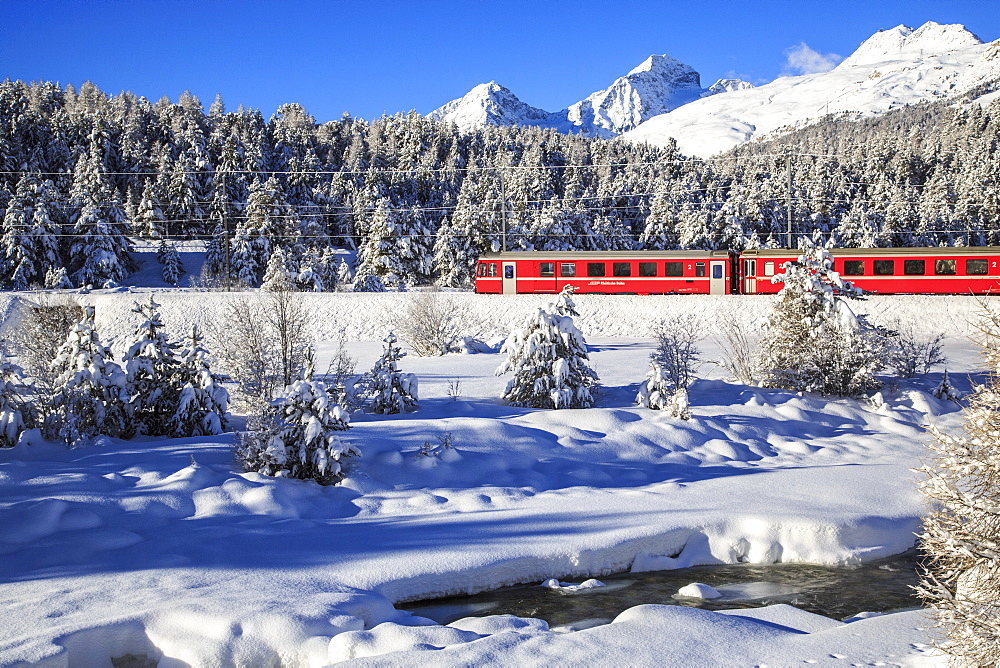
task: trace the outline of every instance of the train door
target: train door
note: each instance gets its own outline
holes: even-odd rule
[[[742,294],[756,294],[757,290],[756,286],[757,264],[757,259],[742,258],[742,263]]]
[[[721,295],[726,294],[726,260],[710,260],[710,295]]]
[[[502,290],[503,294],[517,294],[516,275],[516,263],[511,261],[506,261],[502,263]]]

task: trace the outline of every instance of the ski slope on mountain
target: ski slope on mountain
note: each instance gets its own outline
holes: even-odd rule
[[[785,77],[755,88],[722,93],[695,101],[653,118],[621,136],[621,140],[664,146],[675,140],[681,153],[706,158],[748,141],[785,130],[794,129],[829,115],[843,114],[849,119],[877,115],[895,108],[931,100],[957,98],[975,87],[1000,79],[1000,43],[985,44],[961,25],[943,25],[930,22],[915,30],[902,26],[877,33],[867,40],[850,56],[829,72]]]

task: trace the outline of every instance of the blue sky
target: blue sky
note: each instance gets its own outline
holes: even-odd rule
[[[424,114],[483,82],[495,80],[532,105],[554,112],[604,87],[654,53],[666,53],[698,70],[706,87],[720,77],[736,76],[761,83],[788,72],[792,53],[817,61],[830,54],[847,56],[873,32],[903,23],[914,28],[929,20],[964,24],[986,42],[1000,38],[1000,3],[996,0],[830,0],[686,1],[586,0],[441,1],[351,0],[0,0],[0,78],[56,81],[77,84],[89,79],[107,93],[131,90],[154,101],[165,94],[174,100],[186,88],[200,97],[206,108],[218,92],[231,110],[239,104],[260,109],[268,118],[281,103],[300,102],[320,121],[337,119],[345,111],[364,118],[413,109]]]

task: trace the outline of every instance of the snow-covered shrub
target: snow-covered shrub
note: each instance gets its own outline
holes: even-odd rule
[[[671,396],[668,406],[666,408],[667,412],[673,417],[678,418],[683,420],[687,420],[691,418],[689,400],[687,390],[683,388],[678,388]]]
[[[703,326],[699,318],[692,314],[683,314],[658,324],[654,330],[657,346],[651,357],[657,364],[668,381],[670,391],[687,388],[698,365],[700,353],[697,344],[702,337]]]
[[[721,317],[718,322],[719,334],[715,339],[719,347],[722,358],[717,364],[726,369],[737,382],[747,385],[752,385],[760,376],[760,343],[757,337],[752,334],[750,328],[733,314],[728,314]]]
[[[962,397],[962,393],[955,388],[951,383],[947,369],[944,370],[940,383],[931,391],[932,395],[939,399],[944,400],[959,401]]]
[[[944,334],[940,333],[921,335],[916,332],[914,327],[896,323],[889,328],[894,332],[886,357],[886,366],[894,372],[898,378],[911,378],[918,374],[928,374],[932,367],[944,363],[946,359],[942,352]]]
[[[57,375],[51,367],[52,362],[73,326],[85,316],[83,308],[67,296],[42,295],[35,301],[19,301],[16,312],[17,326],[11,328],[10,339],[11,346],[25,372],[31,377],[42,392],[50,391]]]
[[[935,459],[920,469],[925,476],[919,487],[931,506],[919,541],[926,557],[918,590],[936,621],[940,636],[938,647],[956,661],[956,665],[996,665],[1000,658],[1000,501],[1000,353],[1000,313],[990,311],[983,303],[980,335],[990,373],[986,384],[977,388],[970,397],[961,434],[945,434],[935,429],[931,446]]]
[[[94,325],[94,307],[85,306],[83,319],[75,325],[51,365],[57,374],[53,390],[46,407],[45,438],[57,438],[72,446],[84,443],[97,434],[119,436],[127,431],[127,410],[126,377],[124,371],[113,361],[110,350],[101,342]]]
[[[425,457],[441,458],[447,452],[455,447],[452,433],[447,431],[444,435],[435,435],[436,442],[425,441],[416,455],[418,458]]]
[[[301,299],[301,295],[288,289],[276,289],[234,299],[227,303],[223,316],[209,327],[209,337],[219,365],[238,385],[239,393],[247,403],[269,402],[281,388],[289,384],[302,373],[305,363],[305,355],[311,343],[311,313]]]
[[[25,401],[18,392],[17,386],[25,381],[25,375],[21,368],[7,357],[4,351],[0,350],[0,448],[14,446],[18,441],[20,435],[25,429],[34,427],[35,421],[35,412],[32,405]]]
[[[397,344],[397,337],[391,331],[384,340],[383,354],[376,362],[372,370],[364,374],[355,385],[355,396],[366,404],[371,412],[382,414],[390,414],[401,413],[418,405],[418,380],[415,374],[400,372],[398,361],[406,355]]]
[[[178,365],[176,353],[179,344],[168,339],[164,331],[158,310],[159,306],[150,295],[147,303],[135,302],[132,312],[140,315],[142,322],[135,330],[132,343],[123,358],[127,382],[126,389],[130,424],[123,435],[140,434],[157,436],[169,434],[168,422],[178,409],[179,389],[173,378]]]
[[[262,413],[250,418],[248,431],[242,434],[237,445],[237,456],[247,470],[273,476],[315,480],[321,484],[334,484],[342,478],[342,458],[360,454],[356,449],[340,440],[336,433],[349,429],[349,417],[346,411],[330,398],[323,383],[313,378],[313,370],[310,362],[302,378],[287,386],[281,396],[271,402]]]
[[[344,330],[340,330],[337,347],[331,358],[325,375],[328,393],[340,405],[349,410],[356,410],[361,407],[355,403],[353,395],[349,387],[349,380],[354,376],[357,360],[349,355],[346,348],[346,336]]]
[[[572,315],[576,315],[571,289],[566,289],[559,297],[558,301],[547,308],[537,308],[529,314],[520,328],[512,330],[500,351],[509,357],[496,371],[497,376],[511,371],[514,377],[508,382],[503,398],[513,405],[535,408],[583,408],[593,405],[592,389],[598,382],[598,376],[587,364],[588,357],[585,339],[573,322]]]
[[[879,387],[880,383],[873,375],[883,367],[887,342],[886,332],[870,325],[864,316],[855,314],[841,297],[860,298],[861,292],[833,271],[833,261],[827,249],[812,244],[796,261],[785,263],[785,272],[772,279],[785,285],[769,318],[762,343],[761,365],[764,372],[762,386],[814,392],[829,395],[856,395]]]
[[[397,318],[396,330],[418,356],[438,356],[460,351],[460,341],[467,331],[471,321],[464,306],[435,290],[414,293],[404,310]]]
[[[169,420],[167,427],[170,434],[177,437],[205,436],[219,434],[226,430],[229,399],[228,391],[218,383],[211,371],[209,353],[202,345],[202,337],[197,325],[192,325],[185,349],[181,352],[172,382],[179,389],[176,410]]]

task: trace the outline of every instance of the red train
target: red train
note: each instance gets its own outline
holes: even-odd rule
[[[771,282],[771,277],[782,272],[783,263],[798,258],[801,251],[777,249],[757,249],[738,252],[725,250],[509,252],[483,255],[479,260],[475,280],[476,292],[486,294],[557,293],[567,284],[573,285],[578,293],[681,294],[771,294],[779,292],[783,284]],[[834,269],[855,285],[868,292],[882,294],[979,294],[1000,293],[1000,247],[952,248],[833,249]]]

